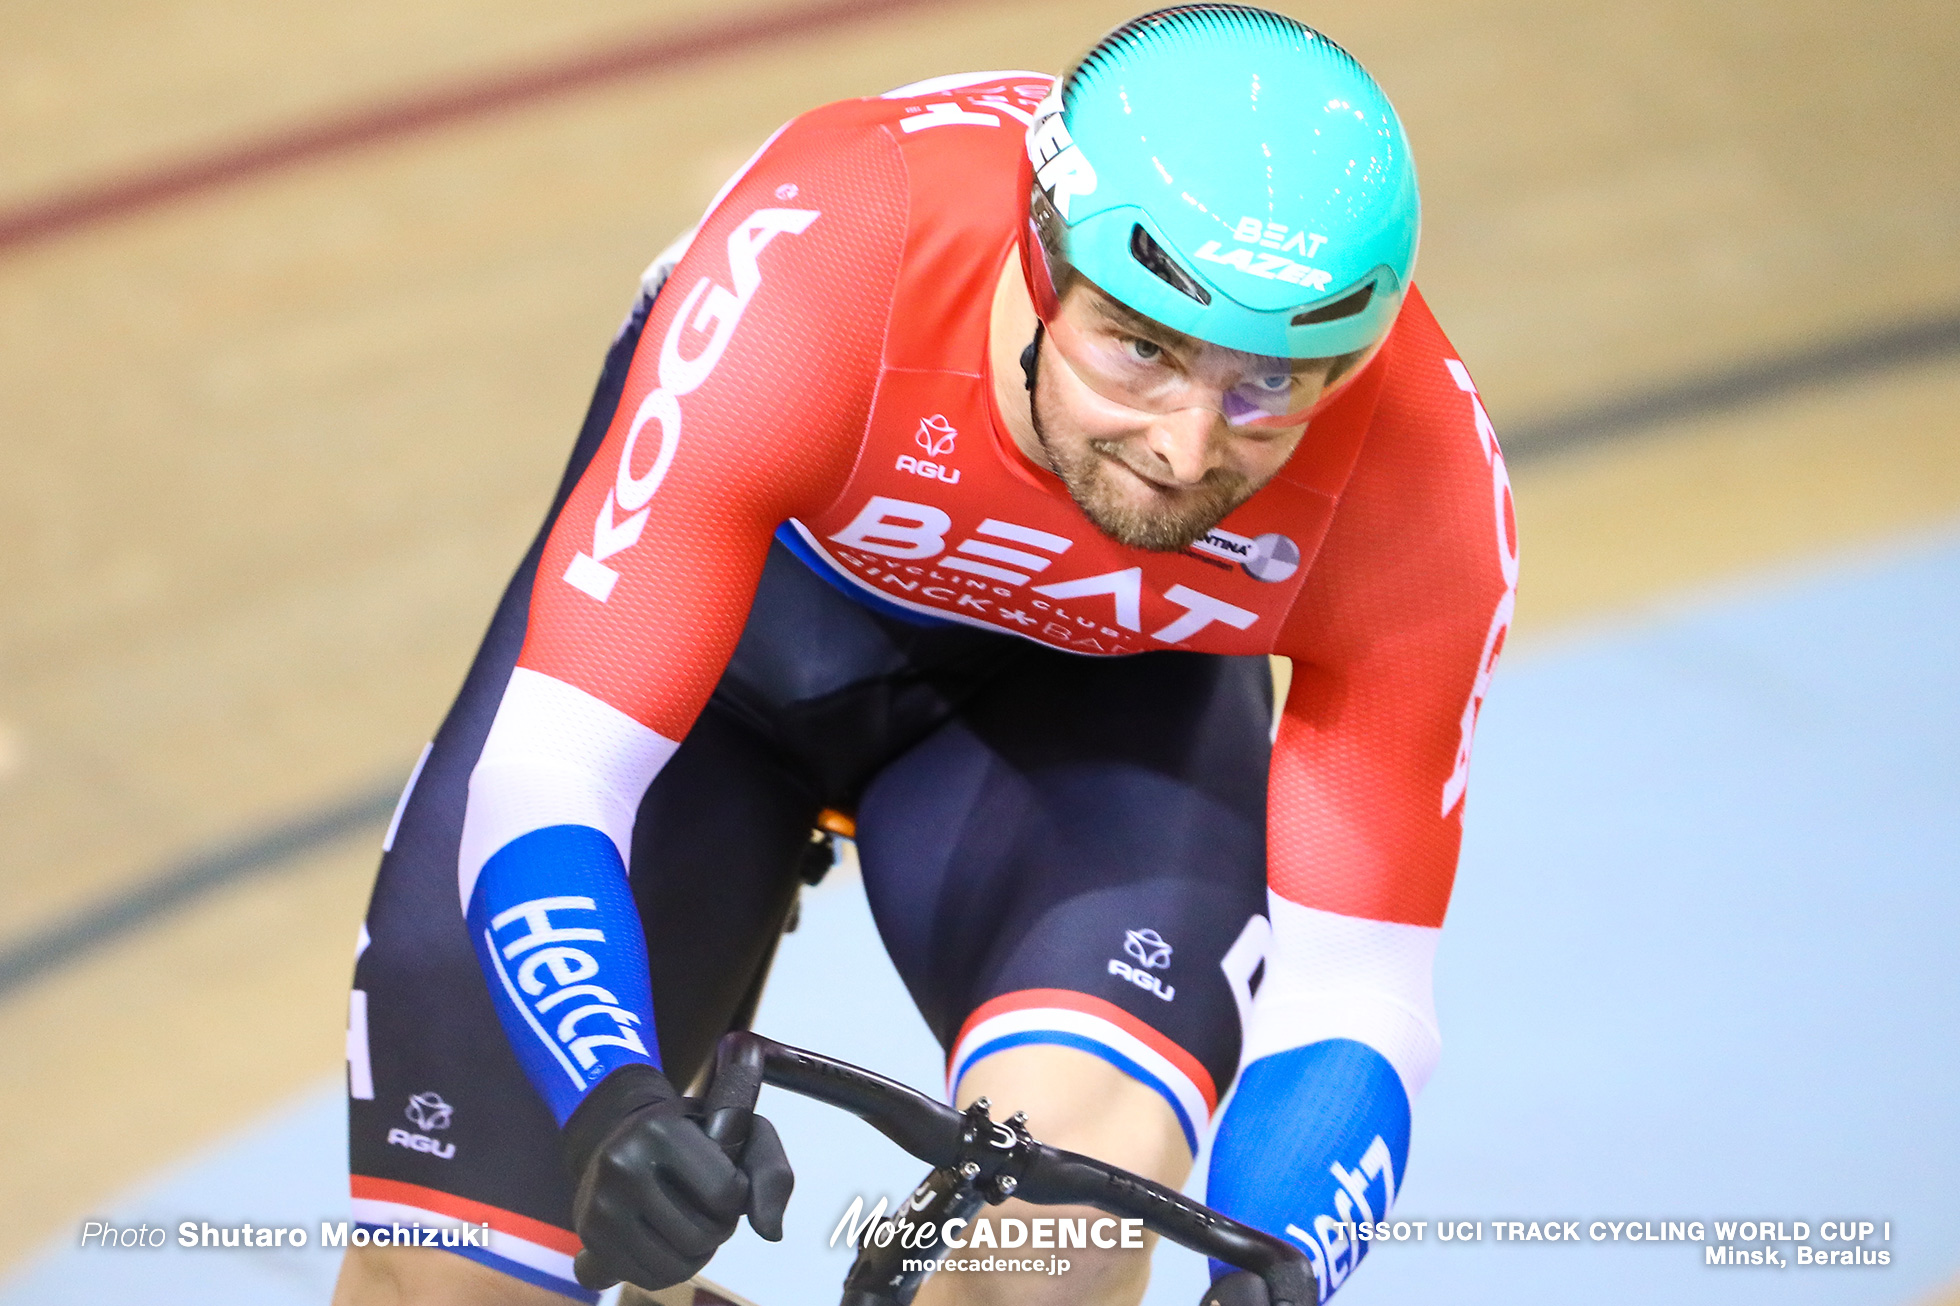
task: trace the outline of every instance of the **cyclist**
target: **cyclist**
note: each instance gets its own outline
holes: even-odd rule
[[[1405,1170],[1411,1101],[1438,1055],[1429,969],[1457,861],[1471,734],[1511,616],[1517,552],[1503,461],[1473,384],[1413,285],[1418,191],[1402,129],[1382,91],[1340,47],[1292,19],[1237,5],[1192,5],[1150,13],[1111,32],[1058,81],[1029,72],[953,76],[819,109],[787,124],[719,195],[697,232],[656,263],[611,352],[548,523],[511,583],[463,690],[405,795],[365,925],[349,1036],[353,1197],[364,1222],[487,1222],[489,1247],[353,1251],[337,1301],[545,1301],[618,1279],[659,1287],[699,1270],[744,1212],[765,1237],[778,1232],[789,1172],[765,1119],[730,1162],[680,1096],[725,1028],[747,1021],[792,900],[812,818],[826,806],[854,812],[866,893],[892,959],[947,1054],[950,1091],[1027,1109],[1041,1138],[1177,1185],[1227,1088],[1207,1192],[1214,1206],[1302,1246],[1332,1292],[1366,1251],[1347,1230],[1387,1214]],[[933,1278],[921,1302],[1136,1302],[1148,1268],[1137,1255],[1084,1249],[1065,1279]],[[1276,727],[1266,653],[1294,666]]]

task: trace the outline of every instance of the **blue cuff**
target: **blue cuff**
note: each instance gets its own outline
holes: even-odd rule
[[[1351,1226],[1385,1220],[1402,1180],[1409,1145],[1410,1107],[1399,1076],[1384,1057],[1361,1042],[1336,1038],[1262,1058],[1246,1067],[1214,1142],[1207,1192],[1211,1206],[1303,1249],[1314,1266],[1324,1300],[1345,1281],[1371,1244],[1353,1237]],[[1214,1278],[1231,1270],[1213,1261]]]
[[[618,849],[604,832],[575,824],[536,829],[506,844],[483,866],[465,918],[500,1021],[525,1072],[562,1125],[588,1091],[613,1069],[632,1061],[659,1066],[643,930]]]

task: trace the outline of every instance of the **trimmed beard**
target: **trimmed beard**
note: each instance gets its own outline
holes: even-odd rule
[[[1213,467],[1197,486],[1178,492],[1176,506],[1142,510],[1122,500],[1105,479],[1116,472],[1107,461],[1121,461],[1117,441],[1089,439],[1084,454],[1065,453],[1049,438],[1039,410],[1040,388],[1036,386],[1029,408],[1034,431],[1051,467],[1086,517],[1107,536],[1128,547],[1155,552],[1182,552],[1198,541],[1259,489],[1240,473]]]

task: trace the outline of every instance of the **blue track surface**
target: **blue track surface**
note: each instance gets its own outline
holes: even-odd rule
[[[1484,718],[1466,854],[1437,966],[1443,1064],[1419,1105],[1404,1212],[1412,1217],[1713,1219],[1891,1219],[1893,1268],[1706,1268],[1700,1245],[1469,1245],[1388,1246],[1345,1296],[1351,1302],[1905,1303],[1960,1270],[1960,964],[1960,543],[1948,542],[1586,638],[1511,667]]]
[[[1471,794],[1470,836],[1437,971],[1446,1056],[1418,1107],[1402,1218],[1482,1220],[1484,1242],[1383,1245],[1340,1296],[1349,1305],[1454,1301],[1549,1306],[1578,1302],[1910,1303],[1960,1269],[1960,972],[1953,941],[1960,919],[1960,544],[1949,539],[1572,638],[1505,666],[1485,715]],[[882,957],[858,891],[843,883],[808,898],[802,931],[788,939],[758,1027],[937,1089],[938,1055]],[[344,1205],[339,1090],[321,1092],[114,1205],[116,1223],[340,1218]],[[800,1178],[783,1248],[740,1234],[712,1272],[771,1306],[827,1300],[846,1259],[823,1244],[852,1194],[902,1193],[919,1171],[863,1125],[771,1094]],[[0,1306],[97,1301],[323,1303],[334,1265],[327,1253],[101,1252],[54,1248],[0,1290]],[[1700,1243],[1498,1244],[1491,1221],[1750,1219],[1820,1222],[1850,1217],[1892,1222],[1890,1268],[1707,1268]],[[1196,1258],[1162,1254],[1149,1306],[1192,1306],[1203,1278]]]

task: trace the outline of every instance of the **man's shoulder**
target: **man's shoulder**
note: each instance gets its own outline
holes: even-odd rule
[[[889,135],[903,153],[915,193],[943,194],[948,181],[972,182],[975,169],[1012,171],[1022,152],[1025,129],[1032,121],[1034,110],[1052,86],[1053,79],[1044,74],[1016,70],[952,74],[912,83],[880,95],[839,101],[815,108],[794,120],[771,148],[795,149],[805,140],[872,133]]]
[[[1468,402],[1475,389],[1469,372],[1419,289],[1412,286],[1384,351],[1385,378],[1376,411],[1377,424],[1404,427],[1407,434],[1426,440],[1453,440],[1476,429],[1475,408]]]
[[[914,83],[877,96],[828,104],[795,120],[769,152],[781,161],[847,153],[875,136],[883,157],[895,160],[898,172],[878,189],[857,191],[857,205],[879,208],[900,235],[903,254],[893,293],[886,362],[900,369],[975,371],[984,350],[986,317],[1004,250],[1010,247],[1025,212],[1025,129],[1053,80],[1032,72],[961,73]]]
[[[1051,89],[1054,79],[1046,74],[1023,71],[960,72],[907,84],[877,96],[839,102],[817,111],[891,126],[903,139],[928,145],[968,139],[978,141],[1006,136],[1011,148],[1019,148],[1024,129],[1031,124],[1035,110]]]
[[[1350,506],[1364,565],[1421,559],[1419,571],[1441,592],[1480,593],[1514,565],[1515,541],[1508,478],[1494,428],[1470,373],[1420,293],[1412,288],[1380,361],[1384,374],[1358,463],[1343,500]],[[1463,618],[1474,625],[1488,617],[1489,610],[1472,603]]]

